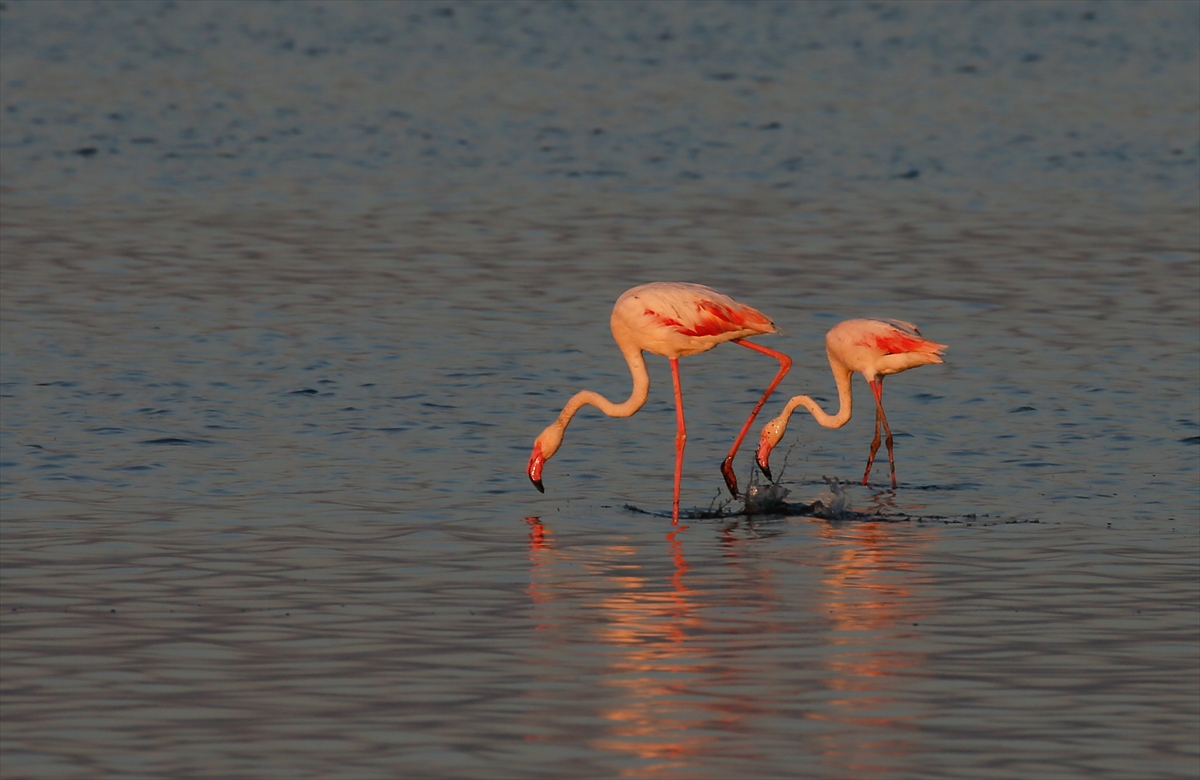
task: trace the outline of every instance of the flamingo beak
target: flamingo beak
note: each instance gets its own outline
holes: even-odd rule
[[[769,457],[773,447],[765,437],[760,442],[756,455],[756,463],[761,471],[769,480],[773,480],[769,465]]]
[[[540,444],[535,444],[528,463],[527,472],[530,480],[534,486],[539,492],[544,493],[544,488],[541,476],[545,459],[542,454]]]

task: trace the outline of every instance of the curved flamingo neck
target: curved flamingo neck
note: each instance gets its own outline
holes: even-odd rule
[[[838,391],[839,409],[835,415],[829,415],[809,396],[795,396],[787,403],[782,417],[786,421],[798,406],[804,406],[821,426],[834,429],[842,427],[850,420],[852,413],[851,371],[830,355],[829,360]]]
[[[585,405],[592,405],[608,416],[613,417],[629,417],[638,411],[645,403],[648,397],[650,381],[644,358],[640,349],[623,347],[622,351],[630,370],[633,382],[633,386],[630,397],[622,403],[613,403],[597,392],[585,390],[574,395],[565,406],[552,427],[558,427],[560,431],[564,430],[578,411]]]

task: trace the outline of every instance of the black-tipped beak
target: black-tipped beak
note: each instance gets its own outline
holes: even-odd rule
[[[736,476],[732,466],[732,457],[727,457],[723,462],[720,469],[731,495],[736,499],[739,495],[739,491]]]
[[[773,477],[770,470],[769,466],[761,462],[756,459],[756,463],[762,473],[766,476],[768,480],[774,481]]]
[[[535,442],[527,467],[527,474],[531,482],[539,492],[544,493],[544,488],[541,477],[545,459],[542,454],[541,445]]]

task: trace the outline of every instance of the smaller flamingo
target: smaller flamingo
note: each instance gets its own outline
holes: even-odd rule
[[[875,432],[862,483],[866,485],[880,442],[880,426],[885,430],[893,490],[897,485],[895,470],[892,434],[882,406],[883,377],[923,365],[944,363],[941,354],[948,347],[923,338],[915,325],[894,319],[855,319],[841,322],[826,334],[827,354],[838,390],[840,408],[836,415],[830,416],[810,397],[802,395],[791,398],[780,415],[763,426],[756,458],[759,467],[770,479],[769,456],[784,434],[790,417],[798,406],[804,406],[822,427],[839,429],[850,420],[852,411],[851,377],[854,372],[861,373],[867,381],[875,398],[876,410]]]

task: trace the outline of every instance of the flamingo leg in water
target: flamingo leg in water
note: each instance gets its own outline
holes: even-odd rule
[[[877,408],[878,414],[883,426],[886,436],[885,441],[889,458],[889,462],[891,482],[893,490],[897,488],[897,484],[895,469],[893,443],[893,436],[886,418],[886,415],[883,409],[881,400],[882,392],[882,376],[878,380]]]
[[[876,410],[875,431],[862,484],[866,486],[873,463],[881,442],[881,426],[886,435],[886,445],[889,457],[890,472],[893,490],[897,485],[895,474],[893,440],[893,436],[882,406],[882,385],[883,377],[868,382],[876,401]]]
[[[780,368],[774,379],[766,389],[743,426],[721,467],[721,471],[730,492],[735,498],[739,495],[738,485],[733,466],[734,457],[757,415],[767,400],[791,368],[791,360],[787,355],[752,342],[735,338],[734,343],[771,356],[780,361]]]
[[[676,408],[677,432],[675,443],[676,453],[674,477],[672,524],[678,524],[682,466],[686,439],[686,430],[683,407],[678,362],[678,358],[669,358],[673,378]]]
[[[874,436],[871,445],[868,459],[862,482],[863,486],[867,485],[869,476],[876,454],[881,442],[880,433],[881,393],[881,389],[877,392],[875,380],[869,380],[868,384],[876,399],[876,411]]]

